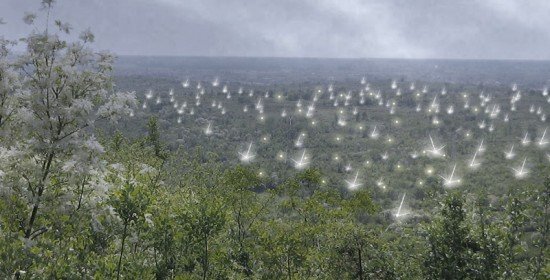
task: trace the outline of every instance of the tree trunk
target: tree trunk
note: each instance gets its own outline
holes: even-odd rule
[[[52,161],[53,161],[54,154],[52,151],[48,156],[46,161],[43,165],[43,174],[41,179],[38,184],[38,190],[37,197],[34,198],[35,200],[27,228],[25,231],[25,238],[30,238],[33,232],[32,233],[33,226],[37,216],[37,214],[40,204],[41,199],[45,188],[44,183],[46,180],[50,170]]]
[[[290,257],[290,253],[289,251],[291,250],[287,250],[287,267],[288,279],[291,280],[292,278],[291,264]]]
[[[359,246],[358,251],[358,265],[359,279],[362,280],[363,280],[363,276],[362,261],[362,250],[361,246]]]
[[[119,258],[117,269],[117,280],[120,279],[120,274],[122,258],[124,250],[125,242],[127,231],[128,222],[125,222],[124,227],[122,239],[121,249],[120,253]]]
[[[203,279],[205,280],[207,279],[208,269],[208,234],[206,230],[204,232],[204,251],[203,270]]]

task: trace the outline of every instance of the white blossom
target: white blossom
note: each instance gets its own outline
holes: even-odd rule
[[[145,174],[157,172],[155,171],[157,170],[149,165],[142,163],[139,164],[140,168],[139,174]]]

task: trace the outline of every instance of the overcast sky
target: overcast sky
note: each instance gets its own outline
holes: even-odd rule
[[[550,0],[305,0],[58,0],[50,18],[71,22],[75,32],[89,27],[97,37],[93,48],[109,50],[120,55],[242,56],[324,57],[367,58],[447,58],[470,59],[550,59]],[[41,0],[0,0],[0,16],[6,24],[0,26],[0,35],[12,39],[24,36],[32,29],[21,21],[25,12],[39,11]],[[45,21],[43,16],[37,20],[37,24]]]

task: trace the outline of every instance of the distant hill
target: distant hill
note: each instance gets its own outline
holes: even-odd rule
[[[289,83],[309,81],[314,82],[327,82],[333,80],[358,79],[365,75],[368,80],[377,79],[395,79],[412,81],[416,80],[438,82],[500,85],[515,82],[524,87],[541,88],[550,84],[550,61],[474,60],[416,60],[394,59],[337,59],[315,58],[255,58],[233,57],[158,57],[136,56],[120,56],[115,65],[116,69],[115,76],[138,76],[143,75],[182,79],[189,78],[193,80],[209,80],[216,76],[223,81],[235,81],[260,84]]]

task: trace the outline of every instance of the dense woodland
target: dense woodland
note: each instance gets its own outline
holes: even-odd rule
[[[550,166],[543,149],[517,147],[531,161],[529,177],[519,180],[514,177],[502,152],[512,140],[528,131],[535,142],[542,126],[526,112],[530,104],[541,104],[540,90],[528,88],[517,112],[508,123],[494,121],[497,127],[493,133],[475,127],[484,119],[483,114],[466,114],[464,110],[440,117],[441,125],[431,126],[435,115],[413,114],[419,102],[430,103],[433,91],[416,98],[413,93],[405,93],[397,99],[400,110],[393,116],[369,98],[357,114],[349,114],[350,125],[342,126],[332,100],[320,98],[314,119],[297,116],[291,120],[279,117],[282,109],[292,110],[298,100],[311,100],[321,86],[307,82],[256,86],[255,90],[265,96],[266,120],[259,120],[253,108],[258,99],[235,94],[231,102],[221,88],[208,87],[202,102],[209,108],[180,116],[173,107],[151,102],[146,106],[148,90],[167,92],[182,81],[169,78],[125,75],[114,78],[112,54],[94,52],[89,46],[95,38],[89,30],[75,37],[69,24],[58,20],[41,25],[54,1],[43,1],[44,10],[38,15],[26,14],[23,20],[36,30],[18,42],[0,38],[0,278],[8,279],[550,279]],[[406,155],[424,144],[430,134],[448,140],[449,157],[467,161],[482,137],[488,144],[482,168],[470,172],[461,164],[463,183],[457,187],[446,187],[441,177],[426,171],[428,167],[443,172],[452,163],[444,159],[412,158]],[[450,102],[461,103],[463,92],[471,92],[472,104],[484,98],[475,95],[482,91],[504,105],[514,92],[507,87],[462,83],[458,84],[432,83],[430,89],[447,88]],[[293,148],[293,142],[304,130],[312,163],[306,168],[295,170],[288,161],[302,150]],[[238,153],[254,140],[258,157],[250,164],[239,162]],[[334,92],[357,91],[353,81],[345,80],[334,82]],[[355,189],[346,188],[344,179],[352,178],[356,170],[362,174],[362,185]],[[394,211],[406,192],[409,215],[400,218]],[[371,87],[390,91],[391,78],[371,81]],[[194,89],[181,89],[181,97],[194,103]],[[370,139],[369,134],[375,124],[383,134],[382,140]],[[24,54],[14,54],[11,50],[16,43],[26,45]],[[225,115],[209,104],[223,99]],[[212,135],[202,133],[209,122],[214,126]],[[388,161],[380,156],[387,150],[393,155]],[[244,105],[252,108],[250,113],[241,112]],[[234,88],[251,86],[234,82]],[[353,162],[353,173],[345,169]],[[274,160],[282,154],[286,160]]]

